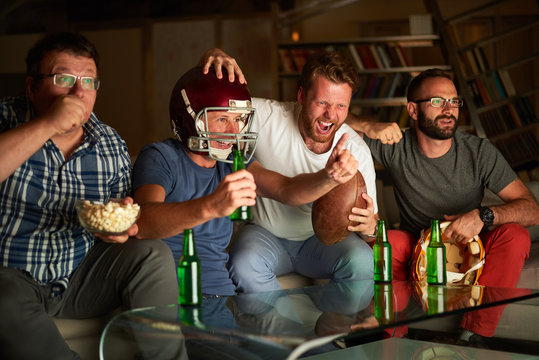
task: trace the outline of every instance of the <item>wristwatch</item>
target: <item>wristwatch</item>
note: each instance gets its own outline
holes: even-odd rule
[[[375,240],[377,236],[378,230],[378,224],[375,225],[374,234],[370,235],[366,234],[360,234],[360,238],[361,237],[365,239],[369,242],[373,241],[373,239]]]
[[[479,215],[485,226],[488,227],[492,226],[494,221],[494,214],[492,210],[488,207],[484,206],[480,206],[479,209]]]

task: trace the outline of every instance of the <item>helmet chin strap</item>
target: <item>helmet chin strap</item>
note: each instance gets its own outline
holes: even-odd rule
[[[232,152],[232,147],[226,148],[228,149],[220,149],[214,148],[210,146],[209,149],[209,153],[214,156],[218,159],[220,160],[224,160],[228,158],[229,154]]]
[[[193,109],[191,105],[187,95],[185,89],[181,89],[181,95],[183,99],[186,106],[186,108],[187,112],[193,117],[194,120],[196,118],[196,114]]]

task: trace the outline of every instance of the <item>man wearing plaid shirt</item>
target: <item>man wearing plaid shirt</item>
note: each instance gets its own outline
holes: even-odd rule
[[[87,318],[104,314],[120,306],[126,309],[156,305],[176,303],[178,294],[174,263],[168,247],[159,240],[139,240],[132,238],[139,230],[135,223],[124,236],[106,236],[88,233],[78,222],[75,207],[77,198],[108,203],[109,199],[123,199],[123,203],[130,203],[131,165],[126,145],[114,129],[99,121],[92,111],[99,86],[97,50],[87,39],[78,34],[62,33],[49,36],[38,42],[27,54],[26,96],[0,99],[0,238],[0,359],[75,359],[79,356],[70,350],[58,331],[51,317]]]

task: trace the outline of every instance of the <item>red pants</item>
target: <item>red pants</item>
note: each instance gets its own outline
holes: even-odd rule
[[[524,262],[528,258],[531,244],[528,231],[520,225],[513,223],[509,223],[500,226],[491,231],[480,235],[486,254],[483,270],[478,282],[480,285],[510,288],[514,288],[518,282]],[[410,261],[418,238],[413,237],[410,232],[398,230],[390,230],[387,235],[392,247],[393,280],[410,280]],[[482,336],[492,337],[494,334],[505,305],[475,311],[465,314],[461,323],[462,327]],[[490,291],[488,296],[492,301],[497,297]]]

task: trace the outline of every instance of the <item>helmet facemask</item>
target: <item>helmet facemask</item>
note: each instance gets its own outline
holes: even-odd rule
[[[244,158],[248,162],[252,157],[256,146],[256,142],[258,134],[250,132],[252,118],[255,110],[252,108],[250,100],[235,100],[229,99],[229,107],[205,107],[195,115],[185,91],[182,89],[181,94],[186,106],[187,110],[193,119],[195,125],[197,136],[190,136],[186,145],[192,151],[196,153],[202,153],[217,161],[233,163],[228,157],[234,147],[241,150]],[[208,117],[208,113],[213,111],[227,112],[241,115],[241,119],[238,133],[219,132],[209,131]],[[212,146],[212,142],[229,143],[231,146],[227,148],[217,148]],[[178,132],[173,123],[173,128],[176,135],[181,142],[181,139]]]

